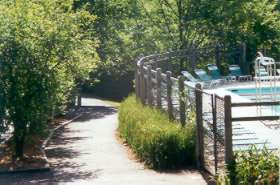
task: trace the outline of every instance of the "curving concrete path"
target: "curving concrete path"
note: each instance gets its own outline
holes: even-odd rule
[[[84,115],[79,119],[68,125],[63,129],[59,130],[54,136],[47,148],[47,155],[52,166],[53,170],[49,172],[19,174],[13,175],[0,175],[0,184],[6,185],[13,184],[75,184],[80,185],[84,184],[99,185],[142,185],[146,184],[157,185],[202,185],[207,184],[198,172],[190,170],[186,170],[174,173],[160,173],[153,170],[145,169],[144,166],[136,161],[129,159],[126,149],[116,140],[115,135],[117,127],[117,110],[111,107],[102,101],[95,99],[91,99],[83,98],[84,111]]]

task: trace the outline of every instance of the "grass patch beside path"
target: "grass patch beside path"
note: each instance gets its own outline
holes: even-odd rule
[[[146,163],[150,167],[156,169],[176,169],[184,167],[188,165],[193,165],[195,161],[195,137],[194,122],[187,123],[187,126],[183,128],[177,121],[170,122],[166,113],[160,111],[143,105],[137,101],[134,95],[132,95],[122,102],[119,111],[119,127],[120,135],[134,151],[140,159]]]

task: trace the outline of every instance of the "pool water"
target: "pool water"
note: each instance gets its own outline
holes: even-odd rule
[[[228,89],[232,92],[239,95],[244,96],[256,96],[257,90],[256,88],[242,88],[238,89]],[[275,94],[275,92],[280,95],[280,87],[273,88],[267,87],[263,87],[265,88],[261,88],[261,93],[266,94],[270,94],[274,92]]]
[[[265,145],[256,143],[262,143],[262,142],[266,143],[266,147],[270,149],[280,148],[280,142],[279,138],[280,132],[280,124],[279,120],[277,121],[261,121],[261,125],[259,121],[253,121],[248,124],[248,122],[238,122],[243,129],[248,131],[251,133],[255,133],[251,135],[253,136],[248,135],[244,135],[240,136],[243,140],[242,142],[238,140],[234,141],[234,147],[240,146],[244,146],[244,150],[245,148],[252,145],[243,145],[245,142],[250,141],[247,143],[253,143],[257,146],[261,148]],[[236,117],[241,117],[246,116],[244,117],[265,116],[279,116],[280,119],[280,106],[278,105],[276,106],[264,106],[242,107],[243,108],[237,107],[233,107],[232,112]],[[235,94],[241,96],[245,100],[256,101],[256,97],[257,89],[255,88],[237,88],[231,87],[233,88],[227,90]],[[273,88],[265,87],[261,89],[262,94],[266,94],[266,96],[262,96],[261,101],[271,101],[271,94],[275,92],[276,97],[275,99],[279,101],[280,99],[280,87]],[[253,137],[257,139],[251,139],[245,140],[250,137]],[[242,145],[238,144],[241,143]]]
[[[238,89],[227,89],[233,93],[243,97],[250,100],[255,101],[256,101],[257,88],[240,88]],[[264,87],[259,91],[262,93],[261,100],[264,101],[271,101],[271,94],[274,93],[274,100],[280,100],[280,87],[270,88],[272,87]],[[261,109],[262,115],[266,115],[275,116],[275,115],[280,116],[280,106],[276,105],[278,106],[257,106],[259,110],[260,109]],[[278,97],[275,97],[276,96]]]

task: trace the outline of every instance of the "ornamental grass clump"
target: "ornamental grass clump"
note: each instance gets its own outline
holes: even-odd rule
[[[119,114],[119,129],[121,137],[123,138],[138,156],[142,160],[150,167],[156,169],[175,169],[194,164],[195,158],[194,154],[195,152],[195,136],[193,120],[192,118],[186,125],[188,126],[182,127],[177,121],[169,121],[167,114],[156,109],[144,106],[140,102],[136,101],[136,96],[130,96],[121,104]]]

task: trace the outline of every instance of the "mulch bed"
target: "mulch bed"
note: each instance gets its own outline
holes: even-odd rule
[[[0,152],[1,150],[0,157],[0,173],[19,171],[23,171],[33,169],[44,169],[49,167],[48,161],[46,159],[45,154],[43,150],[41,150],[42,139],[41,139],[37,137],[36,142],[37,143],[31,144],[27,143],[24,149],[24,153],[25,153],[22,159],[17,159],[13,158],[14,150],[12,139],[14,138],[11,138],[7,141],[4,143],[0,145]]]
[[[0,174],[7,173],[21,172],[32,171],[37,171],[48,170],[50,169],[48,161],[44,150],[42,147],[43,144],[48,137],[48,135],[43,136],[33,136],[31,141],[25,144],[24,151],[24,157],[21,159],[15,159],[13,156],[14,152],[13,139],[12,137],[0,144]],[[67,122],[71,120],[82,112],[79,110],[72,110],[67,114],[63,116],[56,117],[52,123],[49,126],[48,130],[51,131]]]

